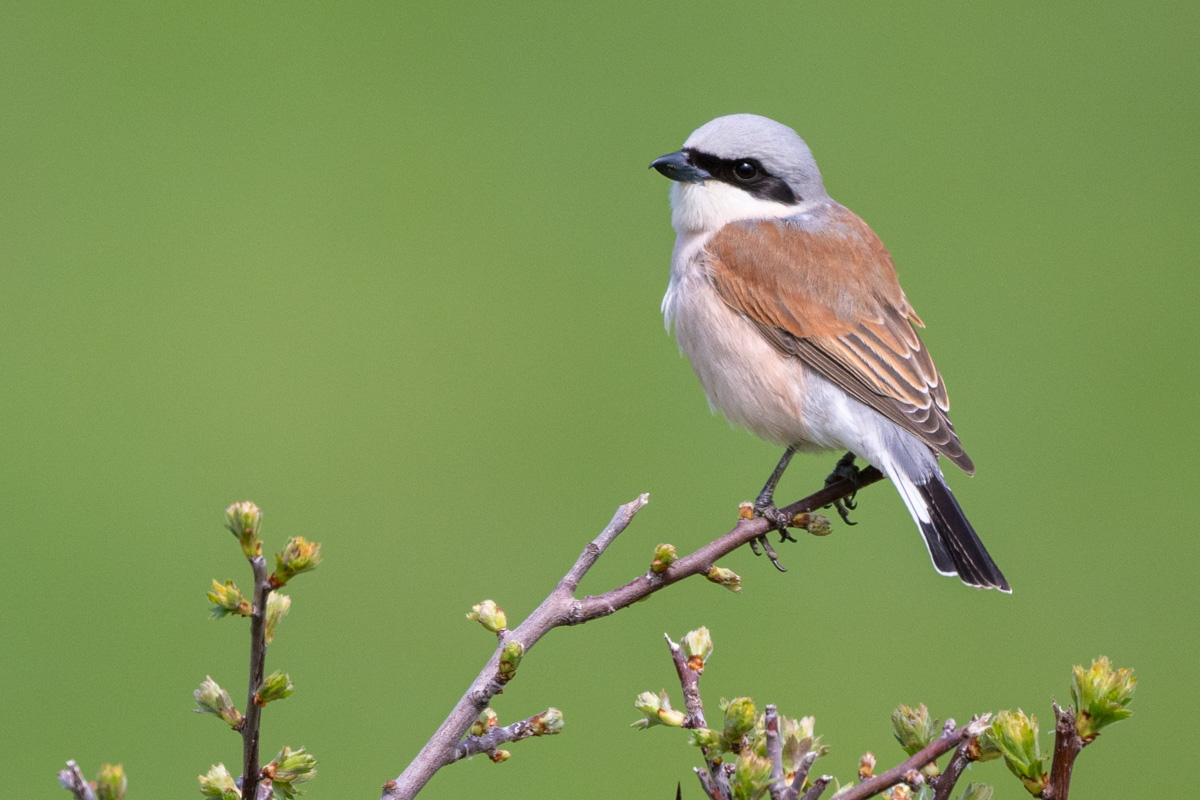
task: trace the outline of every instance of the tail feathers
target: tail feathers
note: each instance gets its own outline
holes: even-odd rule
[[[940,474],[936,471],[923,483],[912,482],[902,477],[895,481],[924,538],[934,565],[940,574],[958,575],[964,583],[980,588],[994,588],[1006,593],[1011,593],[1011,587],[989,554]]]

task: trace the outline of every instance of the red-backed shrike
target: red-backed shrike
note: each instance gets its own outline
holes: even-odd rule
[[[794,451],[848,450],[840,473],[850,473],[855,455],[866,460],[893,481],[921,532],[936,570],[943,575],[957,575],[968,585],[1012,591],[946,484],[937,459],[940,454],[970,474],[975,470],[947,416],[949,406],[944,383],[913,326],[924,326],[901,290],[889,252],[864,221],[829,197],[809,148],[791,128],[759,115],[741,114],[717,118],[693,132],[680,151],[659,158],[650,165],[675,182],[671,190],[672,224],[677,233],[663,313],[705,390],[711,407],[765,440],[788,448],[754,506],[786,535],[787,521],[772,503],[773,490]]]

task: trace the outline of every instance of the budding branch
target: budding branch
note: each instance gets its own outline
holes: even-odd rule
[[[267,600],[270,591],[265,559],[261,554],[249,559],[254,575],[253,605],[250,626],[250,663],[246,715],[241,731],[243,739],[243,797],[257,797],[257,789],[261,776],[259,768],[259,742],[262,707],[256,702],[256,694],[263,680],[266,651],[265,630]]]
[[[933,762],[942,755],[962,743],[982,734],[991,718],[991,714],[985,714],[972,720],[969,724],[946,733],[900,764],[878,775],[863,781],[840,796],[838,800],[864,800],[878,794],[899,783],[904,783],[907,775]]]
[[[498,646],[487,663],[444,721],[401,775],[385,784],[382,795],[383,800],[412,800],[440,768],[457,760],[458,747],[469,727],[504,685],[498,673],[503,647],[510,642],[518,642],[527,653],[544,635],[554,628],[579,624],[610,615],[664,588],[692,576],[706,574],[716,561],[740,547],[765,535],[773,529],[771,523],[761,518],[740,521],[732,530],[672,564],[662,573],[649,572],[601,595],[576,599],[574,593],[583,577],[647,502],[649,495],[643,494],[633,501],[618,508],[608,526],[589,544],[549,596],[516,629],[500,631]],[[843,479],[781,509],[788,517],[822,508],[884,478],[878,470],[869,467],[861,471],[857,485]]]
[[[982,734],[992,716],[986,713],[960,728],[948,720],[941,736],[903,762],[878,775],[866,778],[858,785],[842,793],[838,800],[864,800],[882,793],[897,784],[910,782],[911,776],[950,750],[957,748],[956,758],[961,754],[965,766],[967,743]],[[776,705],[765,706],[764,721],[767,757],[771,763],[771,781],[768,792],[773,800],[800,800],[809,770],[820,752],[814,749],[805,754],[789,786],[786,781]],[[667,640],[684,695],[688,718],[683,727],[706,727],[698,682],[701,672],[689,666],[679,645],[667,636]],[[708,772],[699,769],[695,770],[705,793],[711,800],[732,800],[733,796],[728,780],[733,764],[722,764],[704,751]],[[948,773],[937,779],[938,797],[948,796],[963,769],[961,764],[952,776]],[[814,782],[803,796],[804,800],[817,800],[830,779],[827,775]]]
[[[478,736],[469,736],[456,746],[452,761],[456,761],[482,753],[491,753],[504,744],[518,741],[543,734],[539,729],[538,717],[548,712],[543,713],[503,727],[496,727]]]
[[[70,760],[65,763],[67,768],[59,772],[59,781],[62,786],[72,792],[76,800],[97,800],[95,792],[83,775],[75,760]]]
[[[1068,800],[1069,787],[1073,768],[1076,758],[1087,743],[1079,735],[1076,719],[1076,710],[1070,706],[1065,710],[1054,701],[1053,706],[1056,721],[1055,730],[1055,747],[1049,780],[1047,785],[1040,795],[1045,800]]]

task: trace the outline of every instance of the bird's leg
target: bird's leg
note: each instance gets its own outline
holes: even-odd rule
[[[834,469],[826,479],[825,485],[829,486],[844,480],[851,482],[855,489],[845,498],[834,501],[833,505],[846,524],[851,525],[858,524],[849,519],[849,510],[853,510],[857,507],[855,501],[856,494],[861,485],[860,480],[860,470],[855,464],[856,455],[852,452],[848,452],[839,459]]]
[[[773,502],[773,495],[778,483],[796,451],[794,446],[789,446],[759,494],[753,506],[755,515],[765,518],[781,533],[781,541],[787,540],[795,541],[788,531],[788,527],[791,523],[791,519],[778,509]],[[774,555],[767,544],[765,536],[760,540],[766,547],[769,555]]]

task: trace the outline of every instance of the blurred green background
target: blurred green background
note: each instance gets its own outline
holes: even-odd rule
[[[133,798],[198,796],[194,777],[216,761],[238,764],[240,742],[214,720],[191,715],[191,691],[208,673],[244,698],[246,626],[208,620],[204,589],[213,576],[247,583],[248,569],[221,521],[227,503],[251,498],[265,508],[268,548],[298,533],[324,542],[326,564],[294,583],[293,609],[267,659],[297,681],[296,695],[266,711],[263,751],[305,744],[321,759],[311,798],[372,798],[414,755],[492,651],[492,638],[462,616],[472,603],[491,596],[518,620],[540,601],[617,506],[646,490],[652,502],[580,589],[598,593],[643,571],[660,540],[689,550],[727,530],[780,453],[713,416],[659,314],[672,240],[664,179],[645,166],[713,116],[749,110],[792,124],[811,144],[833,196],[865,217],[891,249],[952,395],[954,419],[979,472],[950,482],[1016,591],[1011,597],[973,591],[934,574],[914,526],[890,486],[864,491],[857,527],[780,548],[788,575],[742,551],[725,560],[747,583],[742,597],[694,580],[606,620],[550,634],[495,706],[505,723],[555,705],[566,713],[565,735],[517,744],[503,767],[479,758],[444,770],[423,797],[655,797],[700,796],[690,769],[699,759],[675,731],[633,732],[635,694],[675,684],[662,635],[708,624],[717,646],[703,685],[708,702],[745,693],[794,715],[813,714],[832,751],[822,769],[847,779],[866,748],[895,764],[888,712],[899,702],[925,702],[941,717],[1019,706],[1049,720],[1050,698],[1068,699],[1069,667],[1105,653],[1142,677],[1133,715],[1081,755],[1074,786],[1079,797],[1178,795],[1185,786],[1197,640],[1196,222],[1197,22],[1195,2],[1014,4],[617,3],[492,5],[6,2],[0,14],[0,423],[5,602],[0,621],[4,783],[23,797],[64,798],[53,777],[64,760],[125,762]],[[779,496],[790,501],[819,486],[832,458],[796,460]],[[984,764],[968,777],[998,785],[998,799],[1027,796],[1001,764]]]

